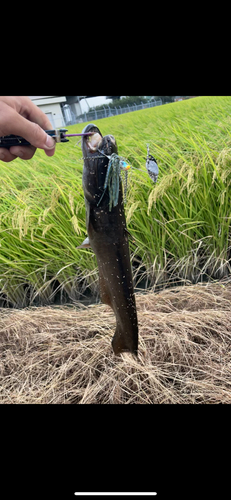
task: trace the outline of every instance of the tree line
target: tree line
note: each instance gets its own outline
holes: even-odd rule
[[[147,101],[153,100],[153,99],[157,100],[161,99],[163,104],[171,102],[174,102],[176,96],[127,96],[120,99],[121,96],[107,96],[108,99],[112,99],[112,103],[102,105],[91,108],[90,109],[89,111],[96,110],[100,110],[105,109],[103,108],[107,106],[116,107],[120,107],[118,106],[124,107],[128,105],[133,106],[134,104],[138,105]],[[179,96],[182,98],[187,98],[190,96]]]

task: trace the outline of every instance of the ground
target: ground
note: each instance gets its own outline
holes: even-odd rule
[[[128,353],[117,357],[112,353],[111,342],[115,327],[115,318],[111,309],[105,305],[58,307],[41,307],[18,310],[12,309],[0,309],[0,347],[1,351],[0,372],[1,382],[0,403],[7,403],[116,404],[140,404],[187,403],[191,404],[206,403],[231,403],[231,284],[227,283],[212,284],[173,288],[157,293],[136,294],[139,325],[139,353],[137,359]]]

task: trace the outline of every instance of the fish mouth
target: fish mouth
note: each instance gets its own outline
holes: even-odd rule
[[[100,131],[96,125],[92,124],[88,124],[83,130],[82,133],[92,132],[92,135],[86,137],[82,137],[82,150],[87,153],[94,153],[98,150],[102,143],[103,137]]]

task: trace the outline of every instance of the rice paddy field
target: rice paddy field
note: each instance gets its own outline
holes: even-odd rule
[[[96,122],[103,135],[110,133],[116,138],[120,155],[124,156],[133,167],[129,177],[126,208],[127,225],[132,237],[130,244],[135,286],[143,286],[149,291],[136,295],[140,333],[139,354],[137,360],[126,353],[117,359],[112,353],[111,340],[115,325],[114,313],[106,306],[97,304],[86,307],[78,301],[88,295],[98,299],[98,273],[94,254],[89,250],[75,248],[86,238],[85,211],[82,186],[82,153],[75,137],[67,144],[57,144],[55,157],[48,158],[43,151],[38,151],[30,161],[16,160],[8,164],[0,161],[0,325],[2,354],[0,368],[1,384],[0,401],[4,403],[148,403],[231,403],[230,352],[230,297],[231,145],[231,96],[196,98],[100,120]],[[147,143],[159,166],[159,177],[157,185],[148,177],[145,166]],[[67,127],[69,132],[81,132],[85,123]]]

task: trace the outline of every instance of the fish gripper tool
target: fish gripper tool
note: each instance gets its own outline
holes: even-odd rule
[[[70,134],[65,134],[68,130],[64,128],[60,129],[46,130],[44,131],[54,139],[56,143],[65,142],[69,142],[69,138],[68,140],[67,137],[84,136],[89,136],[93,134],[93,132],[84,133]],[[31,143],[27,141],[27,140],[20,136],[11,134],[11,135],[4,136],[0,137],[0,148],[4,148],[8,149],[12,146],[19,146],[17,145],[27,146],[31,145]]]

